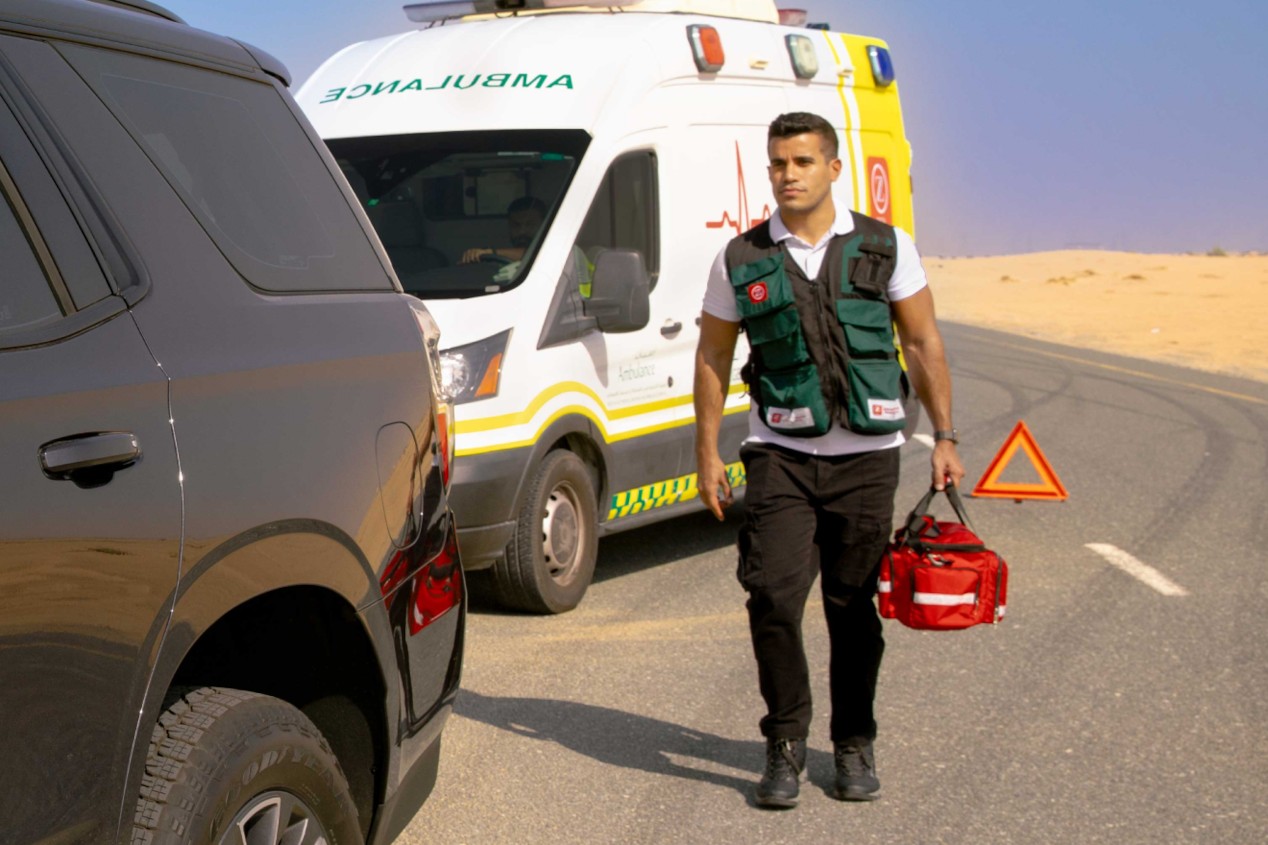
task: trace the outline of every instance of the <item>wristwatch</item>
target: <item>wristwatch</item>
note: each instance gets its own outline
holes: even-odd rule
[[[958,431],[954,429],[950,430],[940,430],[934,432],[934,442],[948,440],[958,445]]]

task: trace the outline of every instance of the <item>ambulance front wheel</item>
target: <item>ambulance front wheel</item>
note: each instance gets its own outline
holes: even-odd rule
[[[504,606],[542,614],[558,614],[573,609],[581,601],[592,579],[597,557],[597,496],[590,470],[582,459],[570,451],[556,450],[547,454],[528,488],[525,503],[518,519],[514,535],[504,555],[490,571],[498,602]]]

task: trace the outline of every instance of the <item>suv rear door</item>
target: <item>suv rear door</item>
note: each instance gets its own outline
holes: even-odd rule
[[[0,245],[5,267],[0,293],[0,723],[0,813],[6,842],[107,840],[115,836],[121,790],[151,666],[165,630],[179,571],[182,524],[180,476],[169,418],[167,381],[141,338],[122,297],[113,291],[78,223],[45,162],[67,187],[74,175],[43,141],[30,109],[5,78],[0,106]]]

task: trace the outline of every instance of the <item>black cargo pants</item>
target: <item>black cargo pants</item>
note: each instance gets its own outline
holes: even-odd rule
[[[890,533],[899,471],[899,449],[892,448],[851,455],[819,457],[767,445],[745,446],[740,453],[746,469],[745,523],[739,538],[739,580],[749,593],[748,608],[751,633],[759,670],[759,684],[768,712],[759,725],[764,736],[774,738],[807,738],[812,709],[808,667],[801,632],[804,608],[816,575],[822,575],[821,586],[830,639],[831,738],[835,742],[876,737],[873,702],[884,645],[880,618],[873,602],[879,566]]]

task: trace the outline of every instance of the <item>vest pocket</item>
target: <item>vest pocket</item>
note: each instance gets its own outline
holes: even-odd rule
[[[882,360],[850,360],[848,367],[850,394],[848,417],[851,431],[868,434],[886,434],[901,431],[905,426],[905,411],[903,406],[901,385],[902,369],[896,359]]]
[[[838,299],[835,304],[838,319],[843,327],[851,357],[889,357],[895,353],[892,319],[888,305],[885,301],[850,299]]]
[[[774,431],[793,436],[819,436],[829,431],[831,423],[822,394],[818,371],[814,364],[808,363],[790,370],[762,372],[759,378],[760,403],[763,422]]]
[[[759,351],[763,365],[774,370],[785,369],[809,361],[809,355],[801,329],[799,315],[794,306],[777,312],[749,319],[745,324],[750,344]]]
[[[735,292],[738,310],[742,319],[748,319],[782,310],[794,302],[793,293],[784,268],[784,255],[780,253],[731,270],[730,279]]]

